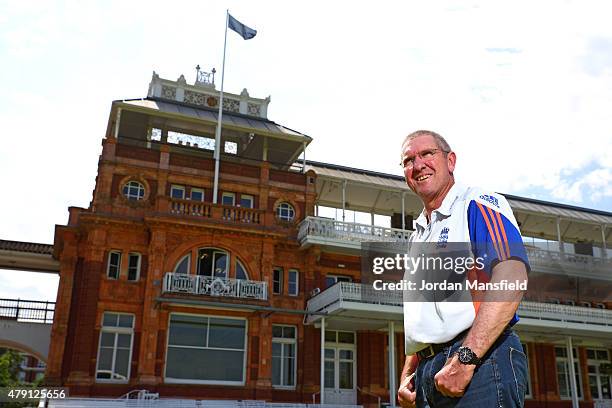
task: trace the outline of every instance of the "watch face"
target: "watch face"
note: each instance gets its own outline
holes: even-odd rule
[[[465,364],[470,363],[472,360],[474,355],[472,351],[469,348],[465,347],[460,347],[458,351],[458,355],[459,361]]]

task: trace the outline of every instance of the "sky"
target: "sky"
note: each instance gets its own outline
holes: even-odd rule
[[[399,150],[403,136],[417,129],[432,129],[446,137],[458,157],[456,177],[459,181],[504,193],[612,211],[612,24],[612,3],[605,1],[390,1],[178,1],[174,2],[136,1],[59,1],[29,2],[0,0],[0,120],[3,134],[0,151],[0,239],[53,243],[54,225],[67,223],[69,206],[88,207],[94,187],[98,158],[112,100],[145,97],[153,71],[173,81],[183,73],[190,84],[194,82],[197,63],[206,71],[215,66],[219,86],[226,9],[240,21],[259,31],[255,39],[244,41],[236,33],[228,32],[224,91],[238,93],[245,87],[253,97],[271,96],[268,118],[313,137],[306,158],[400,175]],[[57,276],[0,271],[0,296],[54,300]]]

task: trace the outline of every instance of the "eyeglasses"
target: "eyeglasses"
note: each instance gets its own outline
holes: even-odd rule
[[[414,167],[415,157],[418,156],[421,160],[426,161],[431,161],[438,152],[448,153],[449,152],[439,149],[425,149],[415,155],[417,156],[408,156],[404,157],[400,163],[400,167],[411,169]]]

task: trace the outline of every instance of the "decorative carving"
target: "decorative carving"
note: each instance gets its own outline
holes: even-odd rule
[[[162,95],[164,98],[171,99],[175,99],[176,97],[176,88],[163,85],[162,86]]]
[[[239,103],[237,100],[229,99],[224,99],[223,104],[223,109],[227,111],[234,112],[239,112]]]
[[[209,107],[214,107],[218,106],[218,100],[216,97],[210,96],[206,99],[206,102]]]
[[[251,115],[256,116],[260,116],[260,106],[252,103],[248,103],[248,114]]]
[[[206,95],[187,90],[185,90],[184,97],[184,101],[191,104],[200,105],[204,106],[206,104],[205,99]]]

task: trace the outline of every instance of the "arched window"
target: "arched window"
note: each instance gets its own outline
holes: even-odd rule
[[[126,199],[138,201],[143,199],[145,194],[145,187],[141,183],[137,181],[132,180],[124,185],[123,190],[123,194]]]
[[[190,268],[191,254],[187,254],[179,260],[174,269],[174,273],[176,273],[189,274],[190,270]]]
[[[249,280],[248,275],[246,271],[246,269],[238,259],[236,259],[235,270],[236,279]]]
[[[192,257],[194,258],[196,274],[214,278],[233,278],[243,280],[250,280],[248,271],[244,264],[237,257],[233,257],[229,252],[222,249],[211,247],[205,247],[203,248],[195,249],[190,252],[179,259],[175,265],[173,272],[179,274],[189,274],[191,270]],[[234,269],[229,269],[233,262]],[[230,270],[233,275],[230,276]]]
[[[279,220],[286,221],[293,221],[293,220],[295,216],[295,211],[293,206],[287,202],[281,202],[278,206],[276,211],[277,217]]]

